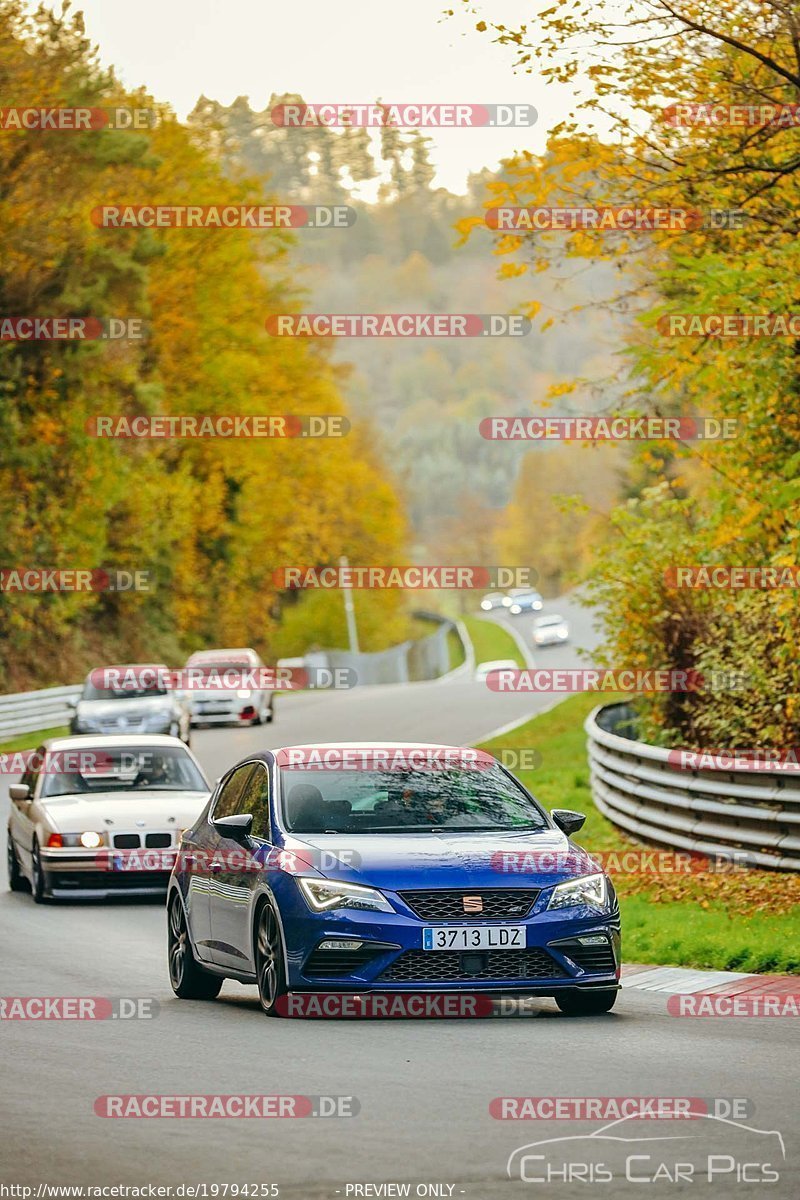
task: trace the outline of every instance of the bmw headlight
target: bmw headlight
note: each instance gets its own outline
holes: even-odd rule
[[[374,888],[354,884],[304,877],[297,879],[301,891],[310,908],[316,913],[341,908],[351,908],[370,911],[395,912],[392,906],[383,894]]]
[[[556,885],[548,905],[548,909],[561,908],[584,905],[602,909],[607,908],[608,896],[606,878],[603,874],[594,874]]]
[[[68,833],[61,835],[56,835],[60,840],[58,845],[69,848],[78,847],[89,849],[96,849],[106,845],[106,838],[104,833],[99,833],[95,831],[87,831],[80,833]],[[51,839],[47,845],[55,845],[51,834]]]

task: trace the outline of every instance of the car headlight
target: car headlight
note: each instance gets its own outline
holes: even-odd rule
[[[237,691],[237,697],[241,699],[246,699],[250,698],[251,694],[251,689],[241,689]]]
[[[607,907],[608,897],[606,878],[603,874],[594,874],[556,885],[547,907],[549,909],[569,907],[583,904],[602,909]]]
[[[297,879],[302,893],[312,911],[319,912],[340,908],[352,908],[370,911],[394,912],[393,907],[382,893],[373,888],[360,885],[303,877]]]
[[[511,613],[515,615],[520,614],[522,610],[520,605],[516,604],[512,604],[510,608]]]
[[[106,844],[105,834],[94,831],[86,831],[81,833],[68,833],[56,835],[51,835],[48,841],[48,846],[59,846],[67,848],[75,848],[80,847],[90,849],[96,849]]]
[[[490,610],[492,606],[489,601],[485,600],[481,602],[480,606],[482,610],[486,611]]]

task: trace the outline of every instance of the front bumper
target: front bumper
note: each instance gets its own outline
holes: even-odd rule
[[[289,987],[296,991],[442,991],[459,990],[499,992],[518,990],[545,995],[576,988],[617,987],[620,973],[620,925],[617,905],[603,914],[586,906],[548,911],[545,898],[535,905],[529,918],[512,922],[503,920],[435,922],[398,912],[392,914],[345,910],[320,914],[311,913],[299,896],[288,895],[289,912],[280,898],[287,954]],[[513,923],[526,926],[525,949],[482,951],[423,951],[422,929],[439,925],[501,925]],[[319,950],[320,942],[361,942],[360,949]],[[603,942],[581,944],[581,938],[604,938]]]
[[[45,881],[45,895],[55,898],[108,898],[114,896],[161,896],[166,893],[172,868],[170,864],[177,852],[177,846],[161,848],[141,848],[135,852],[145,865],[141,868],[123,870],[114,868],[114,860],[121,862],[126,852],[107,848],[100,850],[83,850],[76,848],[41,849],[40,858]]]

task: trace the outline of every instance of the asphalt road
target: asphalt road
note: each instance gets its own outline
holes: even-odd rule
[[[464,1196],[477,1200],[550,1192],[558,1196],[646,1194],[791,1197],[800,1194],[797,1171],[796,1042],[792,1021],[772,1019],[680,1019],[667,1015],[665,995],[625,991],[612,1015],[570,1021],[548,999],[535,1003],[532,1016],[521,1019],[396,1021],[273,1021],[261,1015],[253,989],[226,982],[218,1002],[194,1003],[175,1000],[166,978],[164,909],[150,902],[34,906],[29,896],[0,891],[0,959],[4,996],[97,996],[153,998],[159,1007],[154,1018],[96,1022],[0,1021],[0,1185],[278,1184],[281,1197],[396,1196],[385,1184],[407,1182],[412,1195]],[[497,1121],[488,1112],[493,1097],[530,1096],[741,1096],[756,1104],[749,1126],[783,1133],[787,1156],[777,1184],[735,1182],[742,1161],[774,1160],[769,1139],[717,1122],[691,1122],[692,1143],[677,1142],[635,1143],[637,1175],[675,1174],[675,1165],[712,1150],[730,1157],[717,1182],[640,1183],[579,1181],[573,1171],[581,1165],[584,1181],[620,1151],[620,1143],[574,1143],[572,1182],[524,1183],[506,1176],[508,1154],[531,1141],[593,1133],[599,1122]],[[194,747],[212,777],[255,747],[344,738],[469,742],[552,703],[552,696],[495,696],[463,673],[437,683],[293,697],[279,701],[275,724],[261,729],[200,731]],[[103,1119],[92,1108],[100,1095],[129,1093],[333,1095],[357,1097],[358,1116],[275,1120]],[[666,1137],[676,1124],[652,1121],[622,1130],[626,1137]],[[537,665],[576,666],[575,646],[540,652]],[[573,615],[577,640],[590,648],[593,635],[587,618]],[[347,1191],[347,1184],[372,1185],[375,1190]],[[8,810],[4,787],[2,825]]]

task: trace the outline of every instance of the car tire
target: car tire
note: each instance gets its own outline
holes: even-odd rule
[[[13,892],[25,892],[30,891],[30,885],[23,875],[19,865],[10,831],[7,836],[7,852],[8,874],[9,889]]]
[[[555,997],[557,1005],[563,1014],[567,1016],[588,1016],[599,1015],[609,1012],[613,1007],[617,998],[617,990],[599,990],[586,992],[566,993]]]
[[[255,924],[255,939],[254,954],[260,1004],[266,1015],[274,1017],[282,1015],[278,1007],[278,1001],[287,993],[283,939],[279,920],[274,906],[268,899],[259,910]]]
[[[216,998],[220,992],[223,981],[222,977],[207,972],[196,961],[191,945],[184,908],[178,893],[174,892],[170,900],[168,911],[168,968],[171,986],[175,995],[182,999],[199,1000],[211,1000]]]
[[[31,891],[34,902],[40,904],[48,902],[49,898],[46,894],[47,886],[47,880],[46,873],[41,863],[38,839],[34,837],[32,848],[32,880]]]

